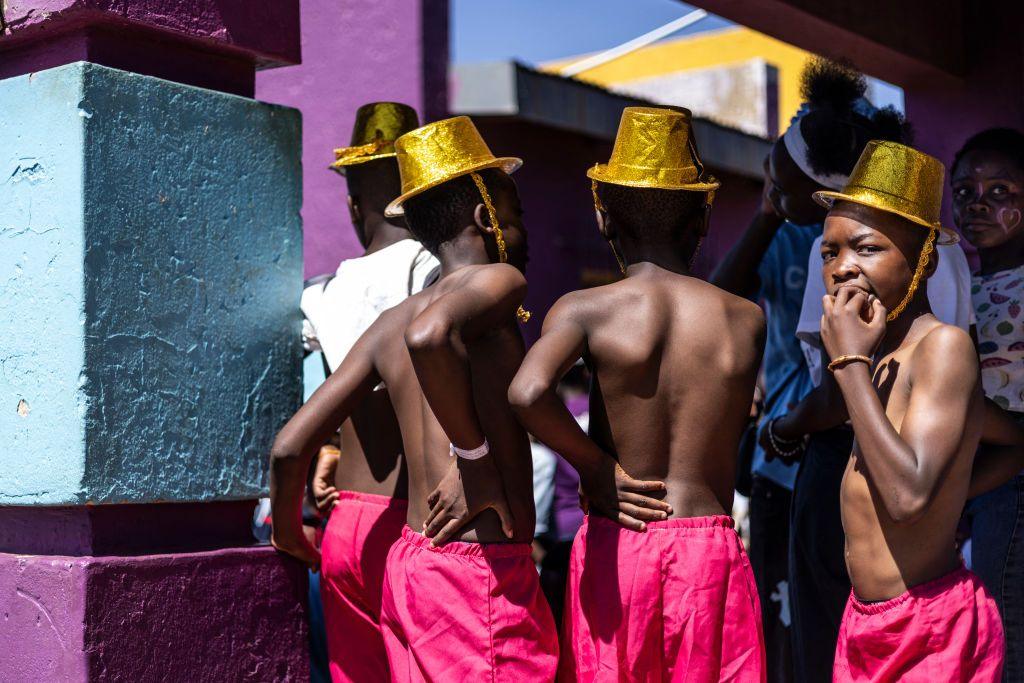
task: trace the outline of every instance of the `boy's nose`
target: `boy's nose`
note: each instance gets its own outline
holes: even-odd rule
[[[980,198],[975,200],[968,205],[968,212],[978,215],[987,215],[990,213],[990,209],[986,203],[982,202]]]

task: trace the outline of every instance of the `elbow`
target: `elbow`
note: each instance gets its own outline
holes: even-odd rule
[[[508,390],[508,401],[513,411],[520,417],[530,412],[540,401],[549,388],[546,384],[531,378],[517,376],[513,381]]]
[[[903,496],[898,496],[887,506],[889,515],[893,522],[899,525],[907,525],[915,523],[923,517],[929,501],[926,496],[915,494],[911,494]]]
[[[410,324],[405,333],[405,343],[411,354],[415,355],[419,353],[433,351],[450,344],[452,328],[449,324],[435,320],[425,320],[417,319]]]
[[[292,447],[279,435],[275,440],[271,448],[270,455],[270,463],[272,468],[300,457],[298,451]]]

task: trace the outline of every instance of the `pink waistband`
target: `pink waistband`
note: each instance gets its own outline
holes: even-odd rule
[[[733,529],[734,525],[733,519],[726,515],[711,515],[713,516],[671,518],[666,520],[645,522],[648,532],[668,530],[673,531],[719,528]],[[625,530],[621,525],[614,521],[605,517],[597,515],[585,515],[584,524],[607,525]]]
[[[967,580],[971,580],[974,575],[962,564],[959,567],[946,574],[921,584],[911,587],[905,592],[891,599],[879,602],[862,602],[851,588],[850,606],[856,611],[866,615],[879,614],[894,608],[912,599],[927,599],[934,598],[958,583]]]
[[[422,534],[412,530],[408,525],[402,528],[402,540],[409,544],[426,551],[442,554],[483,557],[493,559],[528,556],[531,554],[531,545],[524,543],[479,543],[455,541],[450,541],[439,547],[430,546],[431,540]]]
[[[394,508],[406,512],[408,508],[408,501],[403,499],[383,495],[344,490],[339,492],[338,502],[348,501]]]

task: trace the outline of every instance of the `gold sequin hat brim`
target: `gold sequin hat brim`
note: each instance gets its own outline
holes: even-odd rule
[[[719,188],[721,183],[706,174],[697,149],[692,128],[692,117],[689,110],[679,107],[628,107],[623,110],[611,156],[607,164],[596,164],[587,171],[587,177],[599,182],[639,188],[709,192]]]
[[[510,175],[522,166],[522,160],[514,157],[495,157],[469,117],[459,116],[428,124],[403,135],[396,141],[395,146],[401,179],[401,194],[386,207],[385,215],[391,217],[404,215],[403,205],[407,200],[456,178],[491,168],[498,168]]]
[[[334,149],[335,160],[328,168],[344,175],[346,167],[362,164],[381,159],[394,158],[396,154],[394,145],[398,137],[419,126],[418,116],[413,108],[406,104],[394,102],[372,102],[361,106],[357,111],[349,146]]]

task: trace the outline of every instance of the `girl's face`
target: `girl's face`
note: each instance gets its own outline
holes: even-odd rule
[[[973,150],[964,155],[954,169],[952,181],[954,222],[968,240],[980,250],[990,249],[1001,246],[1024,232],[1024,172],[1013,159],[1001,152],[986,150]]]

